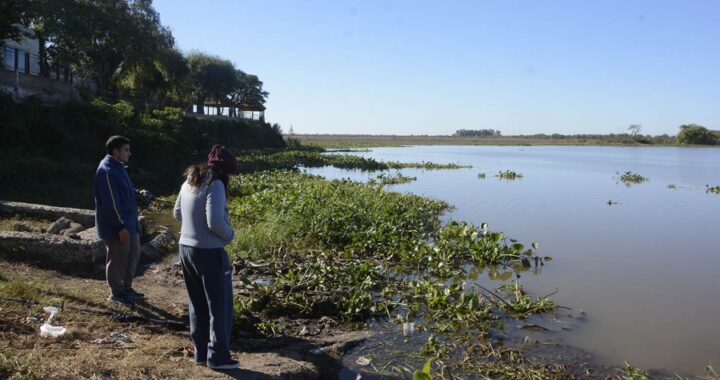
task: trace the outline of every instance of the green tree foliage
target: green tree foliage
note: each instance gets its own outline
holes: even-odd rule
[[[23,5],[25,2],[21,0],[3,0],[0,4],[0,47],[5,39],[14,39],[20,37],[20,30],[12,24],[21,23],[24,9]]]
[[[76,75],[96,80],[99,94],[132,101],[135,106],[154,108],[170,105],[185,108],[192,103],[201,105],[207,100],[212,100],[219,106],[261,108],[269,94],[262,89],[263,84],[257,76],[236,69],[233,63],[220,57],[197,52],[190,53],[187,57],[177,50],[171,31],[161,24],[159,14],[154,8],[151,0],[5,0],[0,5],[0,36],[7,38],[20,36],[13,23],[22,23],[31,27],[39,40],[41,75],[49,75],[51,65],[55,62],[71,65]]]
[[[130,20],[134,26],[130,51],[122,65],[118,78],[120,87],[139,92],[144,99],[150,100],[157,104],[164,100],[172,92],[177,92],[188,71],[185,59],[179,51],[174,48],[174,39],[169,29],[161,25],[159,15],[152,6],[151,0],[137,0],[130,3]]]
[[[211,99],[223,103],[227,100],[227,95],[237,87],[237,74],[234,65],[228,60],[215,56],[195,51],[189,54],[187,58],[189,73],[189,81],[192,87],[192,95],[193,101],[198,107],[198,113],[204,113],[203,106],[206,100]]]
[[[48,53],[41,52],[41,56],[50,55],[54,60],[72,64],[76,72],[84,73],[95,79],[101,94],[116,85],[118,79],[124,76],[132,76],[131,71],[146,70],[154,66],[159,57],[165,50],[173,48],[174,42],[170,31],[160,24],[159,16],[152,6],[152,0],[92,0],[88,1],[74,0],[36,0],[28,3],[29,24],[38,32],[41,43],[41,50],[47,47]],[[145,79],[152,74],[140,75]]]
[[[240,108],[247,106],[258,108],[263,106],[269,93],[263,90],[263,82],[255,75],[247,74],[241,70],[237,70],[235,87],[228,95],[229,105]]]
[[[718,137],[706,128],[696,124],[687,124],[685,125],[681,125],[677,138],[678,143],[684,144],[705,145],[714,145],[718,144]]]

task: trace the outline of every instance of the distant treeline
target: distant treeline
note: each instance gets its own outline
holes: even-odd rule
[[[452,136],[465,137],[484,137],[497,136],[501,136],[501,130],[486,129],[472,130],[460,129],[455,132]]]
[[[544,140],[571,140],[581,142],[588,141],[592,141],[617,144],[647,144],[652,145],[656,144],[663,145],[681,144],[700,145],[716,145],[720,144],[720,131],[709,130],[701,125],[693,124],[686,124],[679,127],[680,130],[677,136],[671,136],[667,134],[653,136],[634,133],[610,134],[572,134],[568,135],[553,133],[555,134],[543,134],[521,135],[503,136],[506,138],[518,138]],[[471,130],[459,129],[451,136],[458,137],[484,137],[501,136],[501,131],[490,129]]]

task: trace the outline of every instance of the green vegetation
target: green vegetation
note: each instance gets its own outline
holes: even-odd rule
[[[711,187],[712,186],[706,185],[706,193],[711,193],[720,194],[720,185]]]
[[[210,147],[219,142],[235,150],[269,148],[279,149],[285,145],[278,128],[265,123],[249,120],[226,121],[222,120],[203,120],[185,116],[182,110],[170,107],[149,111],[142,111],[125,102],[111,104],[97,99],[89,103],[77,103],[55,107],[43,106],[32,101],[16,104],[7,96],[0,96],[0,112],[3,116],[3,137],[0,141],[0,193],[6,199],[89,208],[93,207],[91,192],[93,174],[98,162],[105,154],[105,142],[110,135],[121,134],[130,138],[133,154],[129,167],[130,174],[136,187],[151,189],[156,194],[175,192],[182,180],[181,173],[191,163],[205,161]]]
[[[230,255],[244,264],[238,275],[247,286],[236,302],[238,325],[257,329],[257,321],[264,321],[263,332],[267,334],[273,333],[268,321],[278,317],[311,317],[330,316],[351,322],[377,318],[387,323],[413,322],[417,331],[452,335],[454,339],[462,336],[487,337],[491,329],[501,329],[505,320],[554,310],[554,304],[546,297],[532,299],[523,292],[517,280],[511,284],[513,293],[504,296],[476,284],[469,277],[470,268],[505,268],[517,274],[543,264],[545,259],[534,255],[535,242],[530,249],[498,232],[489,231],[486,225],[478,227],[462,222],[451,222],[443,227],[438,216],[450,207],[442,202],[413,195],[382,191],[384,187],[345,180],[329,180],[296,171],[274,171],[248,174],[230,185],[230,213],[237,230],[237,239],[227,248]],[[469,360],[461,367],[467,370],[478,364]],[[454,340],[459,348],[468,340]]]
[[[478,174],[478,178],[481,179],[485,179],[486,177],[486,173],[482,172]]]
[[[402,175],[399,171],[394,175],[383,173],[379,174],[374,178],[370,179],[368,183],[371,185],[383,186],[387,185],[402,184],[418,180],[416,177],[410,177]]]
[[[519,179],[520,179],[524,176],[521,174],[513,171],[508,170],[502,171],[501,171],[497,174],[494,176],[502,180],[506,180],[509,181]]]
[[[0,279],[0,295],[7,297],[17,298],[30,301],[38,302],[43,292],[43,283],[41,279],[33,278],[28,279],[15,279],[8,281],[4,279]]]
[[[627,380],[649,380],[648,373],[641,369],[631,366],[629,363],[625,362],[625,366],[622,371],[623,373],[623,378]]]
[[[242,172],[249,172],[278,169],[293,169],[299,166],[310,168],[314,167],[333,166],[339,168],[369,171],[410,168],[420,168],[428,170],[454,169],[467,168],[468,166],[453,163],[447,164],[438,164],[429,162],[411,163],[389,162],[382,162],[360,156],[340,154],[324,154],[319,150],[305,149],[303,150],[265,151],[248,152],[239,157],[238,162],[239,167]]]
[[[446,367],[470,373],[480,368],[488,373],[502,373],[514,367],[507,356],[489,366],[482,359],[493,350],[507,354],[505,350],[481,341],[486,350],[477,350],[475,339],[471,345],[468,337],[488,337],[491,329],[502,330],[505,320],[554,310],[555,306],[548,297],[532,298],[525,294],[517,280],[519,273],[544,264],[545,259],[534,255],[537,243],[528,248],[498,232],[489,231],[485,224],[478,227],[462,222],[451,222],[443,227],[438,216],[450,207],[443,202],[417,196],[384,191],[377,183],[366,184],[347,180],[329,180],[296,171],[274,171],[244,174],[241,181],[232,181],[230,188],[230,213],[237,230],[237,238],[228,248],[229,255],[244,264],[238,275],[245,284],[245,291],[236,300],[237,324],[266,335],[282,334],[272,324],[273,318],[330,316],[350,322],[362,322],[374,317],[387,323],[414,323],[416,331],[437,333],[452,343],[456,353],[470,349],[462,363],[447,359]],[[503,269],[516,273],[516,280],[508,284],[509,294],[503,295],[479,285],[470,279],[469,270],[473,268],[486,268],[491,272]],[[538,371],[546,373],[543,367],[523,366],[512,371]],[[424,361],[438,353],[428,349],[420,355]],[[518,352],[511,357],[526,365]]]
[[[235,108],[262,110],[268,95],[258,77],[238,70],[229,60],[195,51],[185,55],[177,48],[171,30],[160,23],[160,16],[149,0],[137,1],[126,0],[106,1],[53,0],[37,0],[29,1],[9,0],[0,13],[0,43],[6,38],[20,38],[19,29],[12,24],[31,25],[39,42],[39,58],[40,76],[50,77],[54,65],[70,66],[75,75],[93,81],[97,88],[95,95],[109,99],[121,99],[130,102],[137,108],[150,109],[168,106],[191,109],[192,104],[198,105],[197,113],[203,113],[204,100],[212,100],[215,107],[230,107],[230,116],[234,116]]]
[[[648,181],[648,178],[636,173],[629,171],[621,174],[618,172],[615,173],[618,175],[619,181],[624,183],[625,185],[629,187],[633,184],[639,184]]]
[[[717,145],[720,141],[720,137],[706,128],[696,124],[688,124],[680,126],[680,131],[678,134],[677,139],[679,144],[706,145]]]

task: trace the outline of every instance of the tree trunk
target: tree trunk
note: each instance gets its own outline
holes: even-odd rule
[[[49,68],[47,56],[46,41],[43,33],[36,31],[36,33],[38,40],[39,55],[39,59],[40,77],[49,77]]]

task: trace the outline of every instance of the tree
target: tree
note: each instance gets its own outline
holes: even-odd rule
[[[0,47],[5,39],[16,39],[20,37],[20,31],[14,24],[21,23],[24,13],[24,7],[25,1],[21,0],[3,0],[0,4]]]
[[[171,32],[159,23],[159,16],[152,6],[152,0],[33,0],[32,5],[32,25],[40,32],[43,48],[46,44],[50,54],[55,60],[71,64],[76,70],[87,74],[96,80],[99,94],[116,85],[116,81],[140,65],[150,66],[157,59],[157,52],[174,47]]]
[[[641,125],[637,124],[632,124],[626,129],[630,132],[631,136],[637,136],[641,130]]]
[[[236,86],[228,95],[228,101],[230,106],[240,108],[249,106],[259,108],[263,106],[269,93],[262,89],[263,83],[256,75],[247,74],[241,70],[236,70]]]
[[[682,144],[714,145],[718,143],[718,138],[713,133],[702,126],[695,124],[680,125],[680,131],[677,137],[677,141]]]
[[[229,95],[237,86],[237,74],[234,65],[229,61],[218,57],[195,51],[190,53],[187,58],[189,71],[188,78],[192,88],[192,97],[195,104],[197,105],[198,113],[203,114],[205,101],[210,98],[219,103],[227,101]]]
[[[174,38],[169,30],[160,24],[159,15],[152,6],[151,0],[136,0],[130,3],[129,18],[133,25],[134,32],[132,36],[131,50],[127,54],[118,74],[119,84],[123,87],[135,91],[135,95],[140,95],[148,100],[152,99],[159,102],[173,86],[187,74],[187,67],[183,55],[174,48]]]

